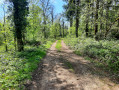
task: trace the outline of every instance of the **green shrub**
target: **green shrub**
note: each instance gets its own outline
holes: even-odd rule
[[[95,39],[91,38],[80,37],[78,38],[68,38],[70,37],[64,39],[65,43],[71,47],[71,48],[75,50],[76,54],[77,54],[90,57],[91,58],[98,60],[99,63],[101,63],[107,67],[108,67],[109,70],[112,70],[112,72],[118,72],[119,70],[119,41],[117,40],[107,41],[109,40],[104,40],[96,41]]]
[[[23,84],[24,84],[26,80],[31,79],[32,75],[32,72],[38,68],[38,65],[43,57],[46,55],[46,50],[50,47],[52,43],[51,41],[47,41],[46,43],[47,44],[41,45],[38,47],[29,46],[25,46],[25,51],[23,52],[8,52],[0,53],[0,67],[1,65],[0,72],[0,90],[10,90],[8,89],[15,90],[19,90],[19,88],[23,88]]]

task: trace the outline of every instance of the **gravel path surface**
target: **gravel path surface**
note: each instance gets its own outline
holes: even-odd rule
[[[83,58],[73,53],[73,51],[68,48],[62,40],[62,48],[61,52],[57,52],[57,51],[55,48],[57,42],[54,43],[48,52],[45,58],[44,58],[42,63],[40,63],[38,70],[35,71],[33,77],[32,81],[28,82],[30,83],[26,85],[27,90],[119,90],[119,84],[116,84],[110,80],[108,79],[110,78],[104,77],[102,74],[101,76],[99,70],[95,69],[91,63]]]

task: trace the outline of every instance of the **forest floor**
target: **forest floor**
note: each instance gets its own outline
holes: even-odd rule
[[[33,76],[32,81],[30,81],[25,85],[27,90],[119,90],[119,84],[116,83],[108,77],[105,76],[105,73],[95,67],[94,66],[94,65],[89,62],[91,61],[85,60],[84,59],[84,58],[77,55],[73,53],[73,50],[70,50],[62,40],[62,47],[61,51],[58,52],[55,48],[57,42],[55,42],[49,50],[46,56],[42,61],[42,63],[40,63],[39,68],[34,72]]]

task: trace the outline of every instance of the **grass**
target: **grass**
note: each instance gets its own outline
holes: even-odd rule
[[[25,51],[23,52],[8,52],[0,53],[0,67],[1,65],[0,72],[0,90],[22,90],[24,87],[23,83],[24,84],[25,84],[27,80],[31,79],[32,77],[32,72],[38,68],[38,64],[40,63],[42,59],[46,54],[47,49],[51,47],[52,42],[48,41],[49,42],[45,42],[47,43],[38,47],[29,46],[25,46]]]
[[[70,71],[74,72],[74,71],[73,67],[71,63],[67,61],[64,62],[65,66],[67,66],[68,67]]]
[[[47,41],[46,45],[45,43],[45,48],[48,49],[51,47],[52,43],[51,41]]]
[[[61,51],[61,46],[62,48],[61,41],[62,40],[58,40],[55,48],[59,51]]]

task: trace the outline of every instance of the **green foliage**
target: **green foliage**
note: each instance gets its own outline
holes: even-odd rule
[[[49,49],[51,47],[52,43],[51,41],[47,41],[47,42],[44,46],[47,48],[45,49]]]
[[[1,90],[3,89],[7,90],[8,89],[12,89],[19,90],[19,88],[23,88],[24,86],[22,85],[26,83],[26,80],[31,79],[32,75],[31,77],[33,71],[37,69],[39,62],[41,62],[41,60],[46,54],[46,50],[51,47],[52,42],[51,41],[47,41],[49,42],[46,42],[46,44],[38,46],[39,47],[28,46],[30,45],[25,46],[25,51],[23,52],[14,52],[4,53],[0,53],[0,67],[1,65],[0,72],[0,88]]]
[[[29,15],[27,19],[28,19],[29,23],[27,28],[26,29],[26,38],[29,40],[35,40],[33,41],[38,40],[39,36],[43,36],[42,35],[41,31],[42,33],[41,28],[42,28],[41,21],[42,17],[40,17],[42,11],[40,7],[39,6],[34,4],[35,3],[31,3],[30,7],[29,8]]]
[[[6,21],[6,23],[3,28],[3,23],[0,23],[0,52],[4,52],[5,51],[5,47],[7,44],[8,50],[11,50],[15,47],[11,47],[14,45],[13,40],[13,32],[12,31],[13,27],[10,27],[10,23]]]
[[[91,58],[98,60],[98,63],[102,63],[106,68],[107,66],[107,69],[112,71],[113,72],[117,73],[119,70],[119,41],[117,41],[111,40],[113,41],[104,40],[96,41],[95,39],[82,37],[76,38],[69,38],[69,37],[65,39],[65,41],[67,44],[68,45],[73,49],[75,50],[76,54],[77,54],[90,57]]]
[[[58,40],[56,45],[56,49],[59,51],[60,51],[62,46],[61,45],[61,40]]]

